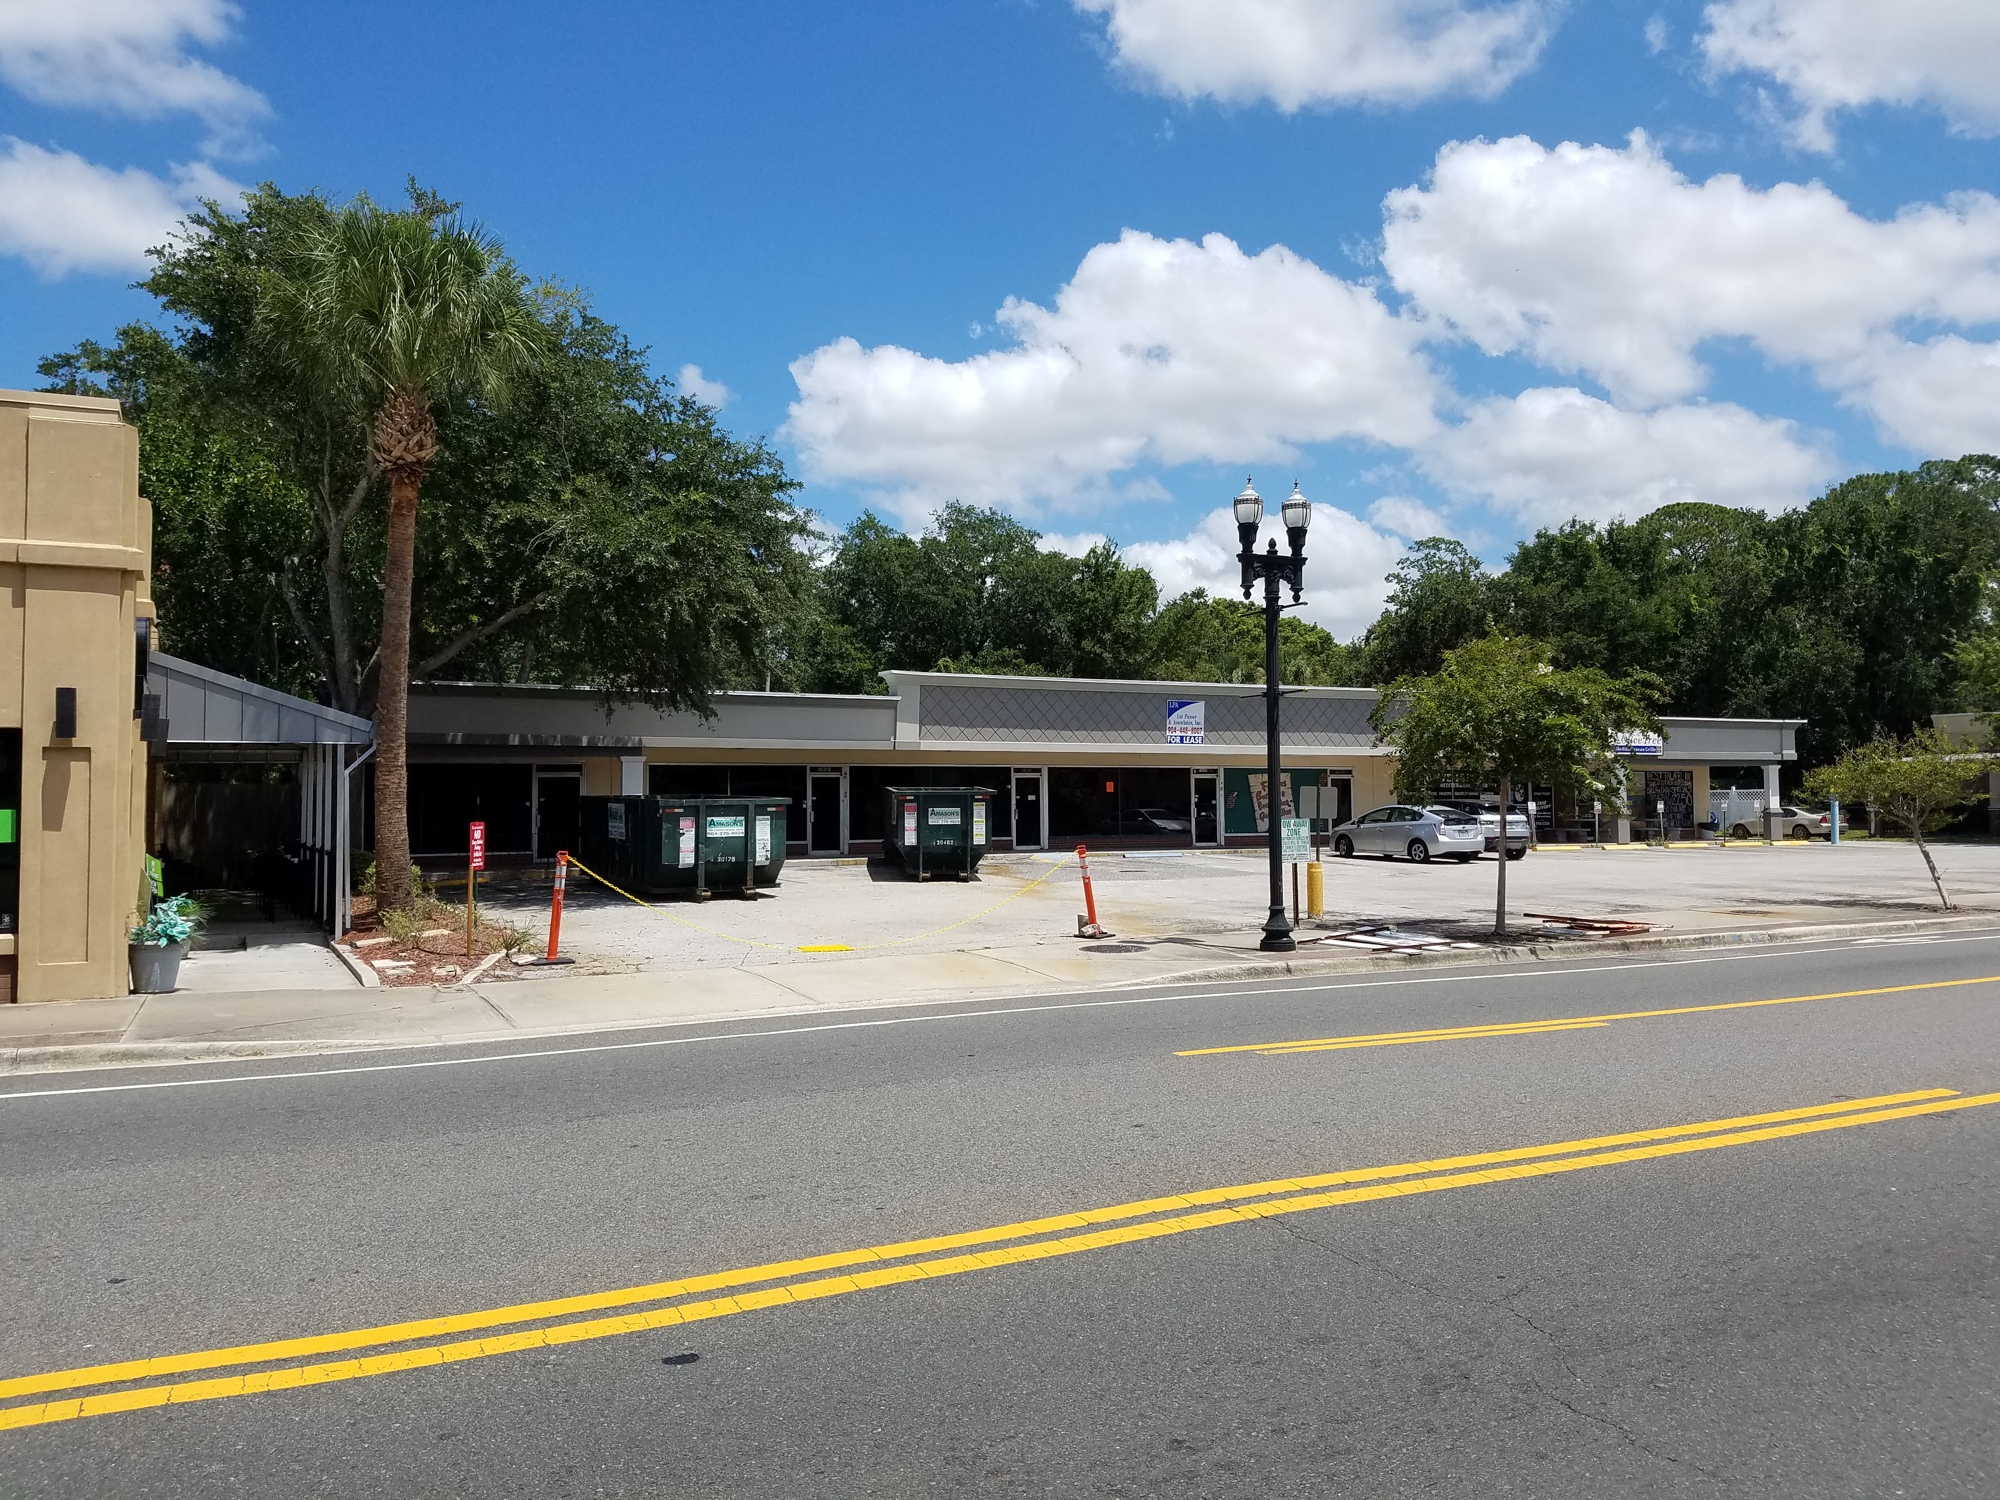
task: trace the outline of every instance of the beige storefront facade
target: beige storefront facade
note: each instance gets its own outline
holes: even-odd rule
[[[127,928],[143,898],[146,761],[141,736],[143,644],[151,631],[151,511],[138,494],[137,436],[111,400],[0,390],[0,763],[0,969],[9,1001],[119,996],[127,992]]]

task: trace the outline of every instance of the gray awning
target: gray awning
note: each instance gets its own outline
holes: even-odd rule
[[[147,695],[158,697],[165,747],[298,747],[318,745],[365,746],[373,741],[373,722],[156,651],[149,659]]]

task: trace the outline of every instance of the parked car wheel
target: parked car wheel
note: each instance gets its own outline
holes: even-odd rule
[[[1794,824],[1790,829],[1788,835],[1792,839],[1802,841],[1808,840],[1812,835],[1804,824]]]
[[[1338,857],[1351,858],[1354,853],[1354,847],[1350,838],[1343,834],[1334,840],[1334,851]]]
[[[1753,837],[1748,825],[1739,822],[1733,825],[1730,830],[1730,838],[1744,840]]]
[[[1525,857],[1527,851],[1525,847],[1520,848],[1509,848],[1506,852],[1506,858],[1510,860],[1519,860]]]
[[[1420,864],[1429,862],[1431,854],[1428,844],[1421,838],[1411,839],[1405,852],[1410,861]]]

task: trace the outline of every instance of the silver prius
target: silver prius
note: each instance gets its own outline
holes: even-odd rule
[[[1357,853],[1375,854],[1385,858],[1401,856],[1422,864],[1437,856],[1447,856],[1466,863],[1476,858],[1485,846],[1484,833],[1476,817],[1446,809],[1429,809],[1404,805],[1393,805],[1374,809],[1334,828],[1331,845],[1338,856],[1349,857]]]

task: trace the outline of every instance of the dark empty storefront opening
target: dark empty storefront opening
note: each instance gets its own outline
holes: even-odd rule
[[[1144,839],[1172,845],[1192,843],[1192,784],[1186,769],[1052,767],[1049,773],[1049,817],[1051,841],[1085,841],[1106,837]]]
[[[533,851],[533,768],[525,764],[419,764],[409,767],[409,819],[413,855],[421,857],[467,855],[470,823],[477,821],[486,823],[486,848],[490,855],[530,856]]]
[[[786,799],[786,842],[803,846],[807,837],[806,816],[807,771],[804,765],[719,764],[691,765],[654,764],[648,768],[647,791],[653,795],[675,797],[765,797]]]

